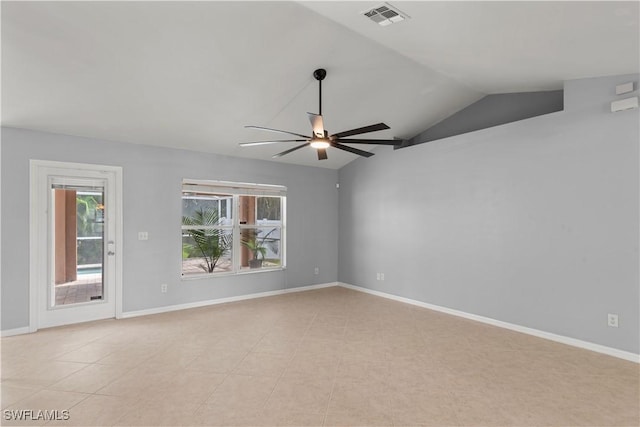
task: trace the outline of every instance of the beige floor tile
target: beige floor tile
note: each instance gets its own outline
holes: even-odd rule
[[[210,348],[229,352],[242,353],[246,353],[254,348],[262,338],[264,334],[256,334],[254,330],[249,332],[245,332],[246,335],[239,333],[223,336],[213,344],[212,344]]]
[[[345,360],[352,361],[373,362],[387,359],[386,355],[388,351],[388,348],[382,340],[378,339],[371,341],[359,340],[361,341],[353,341],[345,338],[342,348],[342,358]]]
[[[55,383],[47,387],[48,389],[66,391],[86,393],[94,393],[114,381],[126,374],[131,368],[111,365],[107,365],[91,364]]]
[[[46,360],[25,368],[18,373],[2,382],[11,385],[34,387],[46,387],[84,368],[89,365],[82,363]]]
[[[50,420],[46,415],[42,417],[37,416],[38,411],[49,411],[50,415],[54,411],[58,411],[58,414],[62,415],[62,411],[71,411],[73,406],[90,396],[87,394],[48,390],[42,390],[7,407],[3,412],[3,425],[43,425]],[[14,413],[21,410],[31,410],[36,415],[31,415],[22,421],[6,420],[7,413]]]
[[[56,360],[72,362],[93,363],[105,357],[119,349],[118,346],[108,343],[99,343],[93,342],[79,348],[63,354],[57,357]]]
[[[158,347],[152,345],[146,346],[139,345],[135,347],[127,346],[121,349],[117,350],[98,360],[96,363],[101,364],[123,366],[131,368],[137,367],[148,360],[152,357],[157,354]]]
[[[297,350],[297,354],[303,353],[306,354],[322,355],[341,356],[345,347],[344,341],[337,339],[307,336],[306,336],[301,340]]]
[[[29,372],[31,370],[37,369],[37,363],[33,364],[30,364],[22,360],[14,358],[6,358],[3,353],[0,363],[0,380],[4,381],[17,376],[25,372]]]
[[[311,325],[311,326],[336,327],[344,328],[346,325],[348,320],[348,316],[342,315],[334,315],[326,314],[321,312],[315,317]]]
[[[407,389],[421,391],[426,390],[439,391],[444,389],[449,391],[456,384],[452,381],[456,378],[455,374],[451,374],[450,371],[443,369],[439,371],[435,371],[430,369],[424,369],[419,366],[405,366],[399,367],[391,363],[389,365],[389,373],[386,382],[392,390],[396,390],[400,392]]]
[[[254,352],[283,355],[286,356],[292,356],[296,353],[300,340],[285,334],[277,333],[276,334],[268,333],[263,337],[253,349]]]
[[[67,420],[49,422],[45,425],[60,426],[112,426],[127,413],[133,410],[137,407],[138,403],[136,399],[113,396],[97,395],[91,395],[73,407],[69,411],[69,419]]]
[[[324,421],[325,415],[323,414],[311,414],[296,412],[290,412],[274,411],[264,410],[261,414],[263,421],[263,425],[272,426],[309,427],[322,426]]]
[[[570,418],[574,425],[579,425],[616,426],[640,426],[640,412],[636,405],[620,406],[617,408],[610,407],[604,408],[597,408],[587,402],[582,402],[578,403],[574,402],[568,406],[568,411]]]
[[[356,361],[343,359],[340,364],[337,370],[337,378],[341,381],[348,381],[371,380],[381,382],[387,382],[392,371],[387,362],[383,360],[373,361]]]
[[[299,352],[291,359],[282,376],[289,378],[309,378],[321,380],[331,381],[335,378],[340,362],[340,356],[326,352],[315,354],[311,352]]]
[[[201,350],[205,350],[220,341],[224,334],[220,333],[212,333],[210,330],[210,325],[198,321],[192,324],[187,324],[191,328],[180,333],[171,340],[171,346],[167,350],[171,352],[178,350],[184,350],[185,353],[191,353],[199,349]]]
[[[507,405],[504,399],[498,399],[490,397],[488,395],[476,395],[454,396],[451,401],[455,410],[456,417],[459,423],[464,426],[470,425],[481,426],[506,426],[513,425],[512,423],[518,419],[509,413],[507,408],[515,409],[519,407],[515,405],[513,399],[511,405]],[[517,410],[514,412],[521,412]]]
[[[182,403],[178,405],[169,404],[160,400],[159,402],[148,402],[138,405],[133,409],[128,411],[124,414],[115,422],[114,426],[187,426],[196,424],[196,412],[199,406],[198,404]]]
[[[358,326],[346,326],[345,331],[343,339],[348,343],[362,343],[366,344],[371,343],[378,343],[383,344],[383,337],[379,330],[375,326],[370,328]]]
[[[41,388],[32,388],[21,386],[14,386],[7,384],[3,383],[1,384],[0,399],[0,407],[3,409],[10,405],[18,402],[38,392]]]
[[[2,409],[70,408],[71,421],[48,424],[81,425],[218,425],[229,426],[342,425],[595,426],[640,426],[640,365],[619,359],[342,288],[331,288],[122,320],[98,322],[47,329],[31,334],[1,339]],[[41,418],[29,424],[45,424]]]
[[[307,331],[305,336],[310,338],[314,338],[332,340],[343,340],[345,333],[345,326],[334,326],[316,325],[312,325]]]
[[[160,367],[165,366],[186,367],[192,363],[197,358],[209,352],[207,348],[199,345],[190,345],[178,344],[174,341],[170,347],[162,351],[156,352],[151,358],[144,360],[144,365],[148,366],[152,365]]]
[[[271,377],[264,377],[237,375],[228,375],[207,400],[203,405],[210,408],[214,412],[218,413],[239,414],[253,409],[262,410],[263,406],[272,393],[277,382],[277,378]]]
[[[390,414],[378,413],[346,412],[335,412],[329,411],[326,416],[324,423],[324,426],[352,426],[356,427],[360,426],[364,427],[369,426],[393,426],[394,424]]]
[[[306,333],[308,326],[303,324],[299,324],[293,323],[290,324],[286,323],[275,323],[271,328],[265,335],[265,337],[277,337],[283,340],[293,340],[298,341],[303,338]]]
[[[559,395],[553,391],[545,393],[531,394],[519,402],[512,405],[522,409],[518,411],[508,411],[511,416],[518,414],[526,416],[526,420],[531,424],[546,425],[588,425],[607,426],[626,425],[631,421],[639,421],[638,403],[626,405],[624,404],[618,405],[616,399],[611,397],[608,398],[601,396],[586,400],[578,394],[570,396],[564,395]],[[501,406],[506,406],[504,401]]]
[[[152,379],[149,377],[133,369],[126,374],[119,377],[96,391],[95,394],[134,398],[138,398],[143,395],[152,385]]]
[[[442,426],[459,425],[460,423],[456,415],[456,406],[451,395],[445,391],[437,391],[427,390],[421,391],[407,390],[403,392],[398,391],[390,395],[391,404],[394,424],[399,425]]]
[[[165,375],[157,376],[158,380],[155,381],[153,386],[149,387],[140,399],[146,403],[165,402],[169,405],[173,406],[185,404],[203,404],[213,393],[226,377],[226,374],[221,374],[209,372],[179,369],[169,372]]]
[[[294,378],[282,377],[276,386],[265,407],[271,411],[294,412],[299,412],[313,414],[325,414],[334,382],[322,379],[304,378]]]
[[[69,343],[65,341],[59,342],[54,339],[46,338],[40,343],[35,342],[32,337],[28,344],[17,346],[9,346],[9,348],[5,348],[5,340],[16,337],[10,337],[8,338],[3,338],[2,355],[3,362],[6,360],[23,364],[34,365],[52,360],[61,355],[77,349],[83,345],[80,344]],[[33,352],[34,345],[36,349],[46,347],[46,351]],[[29,334],[33,336],[38,334]]]
[[[223,427],[232,426],[247,427],[276,426],[275,421],[266,417],[260,409],[254,408],[246,408],[242,410],[231,408],[203,405],[194,412],[194,421],[193,425],[204,426],[218,426]]]
[[[234,368],[233,373],[239,375],[262,376],[279,377],[288,365],[292,357],[275,354],[259,353],[255,352],[251,352]]]
[[[201,371],[220,373],[227,373],[232,371],[246,356],[249,352],[234,350],[235,351],[213,348],[198,356],[191,362],[186,365],[187,369]]]
[[[326,424],[331,425],[376,425],[380,426],[393,425],[390,395],[385,383],[368,378],[355,379],[340,377],[336,382],[333,388],[327,412]]]
[[[58,417],[63,418],[65,417],[65,413],[61,411],[59,416],[57,412],[52,412],[49,410],[33,410],[29,409],[25,410],[21,408],[17,409],[8,408],[3,411],[3,417],[2,426],[43,426],[50,420]]]

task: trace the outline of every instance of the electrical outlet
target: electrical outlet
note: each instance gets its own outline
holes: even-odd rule
[[[380,273],[376,273],[376,280],[380,280]]]
[[[380,273],[380,280],[382,281],[386,280],[385,279],[384,273]]]
[[[142,232],[138,232],[138,240],[142,241],[144,240],[148,240],[148,232],[140,231]]]
[[[608,314],[608,326],[617,328],[618,326],[618,315],[616,314]]]
[[[161,293],[167,293],[168,289],[168,285],[166,284],[161,284]]]
[[[319,267],[315,267],[314,270],[314,275],[318,275],[319,273]]]

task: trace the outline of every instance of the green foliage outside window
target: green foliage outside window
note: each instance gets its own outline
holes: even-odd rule
[[[182,216],[182,222],[183,226],[204,226],[201,228],[187,229],[183,230],[190,238],[190,242],[183,242],[183,259],[200,257],[204,262],[199,265],[206,273],[212,273],[217,265],[219,260],[227,254],[231,248],[232,240],[232,236],[223,229],[207,227],[219,225],[219,215],[217,209],[205,209],[201,208],[196,210],[192,216]]]
[[[102,195],[98,194],[76,194],[76,225],[77,237],[100,237],[96,239],[79,239],[77,242],[77,265],[100,264],[103,262],[103,222],[97,219],[102,218],[102,213],[100,208],[104,209],[102,203]]]

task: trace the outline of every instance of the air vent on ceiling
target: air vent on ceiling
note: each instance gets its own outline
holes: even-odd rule
[[[410,17],[388,3],[383,3],[383,4],[375,8],[364,11],[362,14],[374,22],[382,26],[385,26],[410,18]]]

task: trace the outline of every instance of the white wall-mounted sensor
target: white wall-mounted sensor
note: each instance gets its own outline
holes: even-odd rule
[[[627,83],[621,84],[616,86],[616,95],[619,95],[631,92],[634,90],[634,84],[633,82],[629,82]]]
[[[631,109],[638,108],[638,97],[633,97],[611,102],[611,112],[617,112]]]

